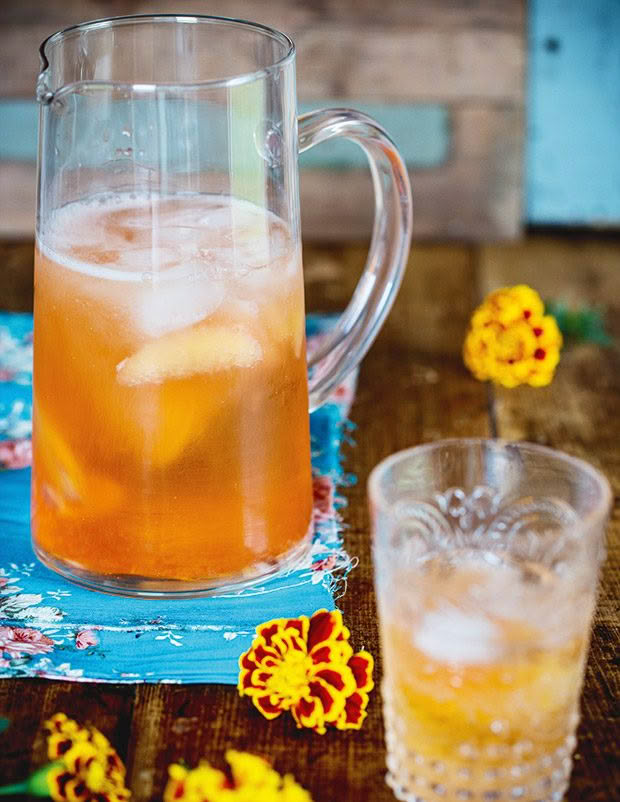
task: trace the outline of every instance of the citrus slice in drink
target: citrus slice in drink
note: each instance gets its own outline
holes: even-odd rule
[[[40,404],[35,404],[35,414],[36,428],[35,447],[37,455],[37,464],[44,479],[44,493],[62,517],[95,517],[110,512],[119,506],[124,495],[121,485],[107,477],[83,470],[71,448],[47,414],[43,412]]]
[[[242,328],[230,328],[225,326],[203,325],[174,332],[147,343],[133,354],[116,365],[118,383],[129,386],[153,383],[160,383],[166,380],[225,370],[231,368],[250,368],[261,359],[262,349],[258,341]]]

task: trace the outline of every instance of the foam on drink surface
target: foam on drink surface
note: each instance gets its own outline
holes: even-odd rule
[[[132,193],[101,194],[68,204],[52,212],[39,237],[39,244],[46,256],[72,270],[103,278],[125,281],[166,280],[180,277],[205,276],[215,279],[243,276],[250,272],[268,268],[290,256],[291,239],[286,225],[272,213],[249,202],[223,195],[181,194],[172,196]]]
[[[222,310],[242,318],[257,318],[258,305],[278,301],[297,286],[299,260],[296,245],[286,224],[270,212],[246,201],[225,196],[189,194],[172,196],[120,193],[97,196],[69,204],[53,212],[39,236],[39,248],[50,261],[77,274],[90,277],[79,289],[86,294],[108,294],[108,303],[140,337],[150,340],[200,323]]]

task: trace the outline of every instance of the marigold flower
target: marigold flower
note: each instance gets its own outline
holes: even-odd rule
[[[164,802],[313,802],[310,794],[297,783],[291,775],[280,776],[265,759],[253,754],[229,750],[225,753],[230,772],[225,773],[214,768],[206,761],[202,761],[197,768],[189,769],[178,764],[169,765],[169,778],[164,793]]]
[[[466,365],[477,379],[490,380],[509,388],[525,383],[535,387],[550,384],[559,360],[562,337],[555,318],[550,315],[544,315],[544,305],[538,293],[527,285],[519,285],[499,289],[489,294],[473,314],[463,348],[463,357]]]
[[[365,719],[370,690],[375,686],[372,679],[373,658],[366,650],[354,654],[349,642],[350,631],[343,625],[341,613],[337,611],[318,610],[309,618],[305,616],[289,619],[277,619],[261,624],[250,649],[240,657],[239,694],[251,697],[255,706],[268,719],[273,719],[289,709],[299,728],[308,727],[323,735],[327,726],[343,729],[359,729]]]
[[[24,782],[0,789],[0,795],[7,793],[17,793],[51,797],[58,802],[127,802],[131,793],[125,786],[125,767],[106,737],[93,726],[83,727],[63,713],[57,713],[44,724],[47,735],[48,756],[52,762],[45,765]]]

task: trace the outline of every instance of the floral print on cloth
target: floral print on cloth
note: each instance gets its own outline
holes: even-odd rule
[[[32,316],[0,313],[0,578],[0,678],[20,676],[70,679],[80,681],[202,683],[206,682],[237,684],[239,656],[250,648],[257,625],[267,620],[308,615],[321,608],[333,610],[338,597],[344,593],[347,575],[354,562],[342,547],[342,524],[337,510],[345,503],[338,490],[355,479],[343,472],[341,446],[349,438],[352,426],[346,417],[355,393],[356,375],[350,375],[326,404],[310,416],[314,486],[314,540],[305,562],[256,586],[221,597],[179,601],[137,600],[94,593],[70,583],[44,567],[35,557],[30,542],[29,507],[31,450],[30,445],[32,402]],[[332,323],[332,318],[315,316],[307,319],[308,342],[311,349]]]

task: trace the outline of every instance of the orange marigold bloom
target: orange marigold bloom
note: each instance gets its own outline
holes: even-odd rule
[[[477,379],[490,380],[509,388],[525,383],[534,386],[542,386],[550,383],[559,360],[562,337],[554,317],[544,314],[544,305],[538,293],[527,285],[519,285],[499,289],[489,294],[473,314],[463,348],[463,357],[466,365]]]
[[[255,706],[268,719],[273,719],[289,709],[299,728],[308,727],[323,735],[327,726],[343,729],[359,729],[367,715],[366,710],[372,688],[373,657],[365,650],[354,654],[349,642],[350,631],[344,626],[340,611],[319,610],[309,618],[305,616],[289,619],[277,619],[263,623],[258,627],[251,648],[240,657],[239,694],[251,697]]]

